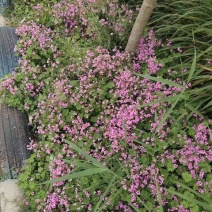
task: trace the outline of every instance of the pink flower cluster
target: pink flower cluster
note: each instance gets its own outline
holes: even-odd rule
[[[147,37],[141,38],[138,48],[138,55],[137,60],[134,61],[134,69],[136,70],[140,70],[142,66],[143,63],[143,65],[147,64],[148,68],[148,72],[151,74],[156,74],[158,70],[159,70],[164,66],[159,62],[157,61],[154,48],[161,45],[161,41],[156,40],[154,37],[154,34],[152,29],[151,31],[150,29],[149,34]]]
[[[37,25],[35,22],[29,22],[24,25],[19,26],[16,30],[17,35],[24,37],[28,37],[30,39],[20,39],[19,41],[19,45],[15,47],[15,51],[19,52],[22,55],[20,56],[24,56],[25,55],[27,50],[29,51],[30,47],[35,45],[36,42],[38,42],[38,44],[35,49],[40,49],[45,52],[50,48],[53,51],[55,51],[55,48],[53,44],[52,43],[52,36],[51,29],[47,28],[46,27]],[[27,60],[24,64],[25,67],[27,64]],[[32,52],[32,57],[34,53],[35,52]]]
[[[117,51],[112,55],[105,49],[98,48],[94,51],[88,51],[84,61],[80,64],[73,64],[62,70],[60,76],[54,81],[52,91],[45,100],[38,104],[38,109],[34,114],[34,120],[38,123],[37,132],[43,140],[50,140],[54,143],[59,145],[63,148],[50,167],[51,178],[61,177],[70,172],[73,167],[69,167],[59,159],[63,157],[74,158],[83,158],[64,143],[60,138],[65,138],[81,146],[93,157],[101,161],[104,165],[108,165],[106,161],[110,158],[120,154],[119,160],[129,171],[130,175],[126,176],[121,183],[122,188],[128,191],[131,197],[131,201],[135,207],[139,208],[140,206],[137,196],[141,190],[147,187],[151,190],[152,195],[157,195],[156,185],[159,185],[159,190],[165,197],[167,194],[162,187],[164,179],[160,174],[154,164],[144,167],[141,164],[141,158],[146,156],[146,149],[141,145],[135,143],[136,140],[142,138],[142,134],[138,134],[137,131],[139,124],[152,123],[153,132],[157,125],[153,124],[153,117],[157,112],[159,120],[165,114],[164,105],[168,105],[168,103],[154,104],[150,106],[142,108],[139,106],[161,98],[158,97],[157,92],[162,93],[164,97],[178,93],[180,90],[172,86],[168,86],[158,82],[152,82],[148,79],[143,79],[131,72],[133,65],[128,54]],[[52,192],[56,192],[60,196],[66,186],[65,181],[54,184],[51,192],[45,202],[45,209],[51,211],[55,206],[55,202],[57,202],[58,206],[67,209],[66,205],[56,201],[51,204]],[[170,130],[161,129],[157,132],[162,142]],[[49,146],[42,146],[41,142],[42,148],[49,154]],[[80,197],[76,195],[76,201],[84,205]],[[128,153],[129,147],[134,152],[134,156]],[[69,80],[66,73],[72,73],[71,77]],[[143,142],[148,144],[149,140],[143,138]],[[72,186],[77,190],[79,186],[73,184]],[[146,64],[150,61],[146,57]],[[163,198],[163,205],[167,201]],[[154,139],[152,138],[152,145],[154,145]],[[122,208],[121,202],[118,207]],[[140,59],[135,58],[137,62]],[[70,200],[69,204],[74,201]]]
[[[6,78],[1,84],[2,87],[10,92],[11,94],[16,95],[18,90],[17,86],[15,84],[14,78],[13,76],[9,78],[7,76]],[[4,95],[3,96],[4,98]]]
[[[62,22],[64,23],[66,28],[64,32],[67,34],[73,34],[74,31],[79,30],[81,31],[81,36],[86,37],[91,39],[96,37],[96,33],[95,28],[96,29],[95,25],[100,24],[100,25],[108,28],[115,33],[121,33],[125,31],[127,24],[131,23],[133,16],[133,11],[129,9],[127,5],[122,4],[120,8],[119,2],[116,0],[112,2],[109,1],[100,3],[99,1],[95,0],[86,1],[84,0],[78,0],[70,2],[71,1],[63,0],[58,3],[54,5],[50,13],[54,17],[56,18],[55,25],[56,26]],[[105,18],[100,18],[100,20],[95,19],[93,15],[89,15],[92,14],[101,14]],[[40,10],[40,6],[38,9]]]
[[[33,114],[33,121],[36,126],[36,131],[40,142],[31,141],[28,146],[40,159],[42,154],[53,157],[49,165],[50,178],[53,179],[67,175],[77,167],[64,162],[63,158],[85,160],[82,156],[62,140],[67,139],[82,148],[90,155],[106,166],[115,167],[119,164],[127,170],[118,186],[129,195],[128,202],[121,198],[114,205],[114,211],[123,211],[128,212],[133,211],[132,206],[139,209],[143,207],[138,197],[146,190],[153,198],[153,206],[158,208],[158,191],[162,197],[162,205],[167,205],[168,192],[164,188],[165,178],[157,164],[164,166],[168,163],[173,165],[173,171],[180,172],[182,167],[191,175],[200,193],[212,192],[210,183],[205,180],[207,174],[211,172],[207,165],[212,159],[211,145],[209,141],[210,131],[203,123],[197,124],[192,128],[195,132],[193,137],[187,132],[186,121],[184,122],[185,134],[176,136],[171,142],[172,137],[171,130],[175,121],[169,116],[165,122],[157,129],[161,120],[164,116],[171,104],[166,102],[144,106],[150,102],[178,94],[183,90],[178,87],[171,86],[145,78],[139,77],[138,74],[156,75],[163,66],[157,59],[155,49],[161,46],[160,42],[155,39],[152,29],[147,37],[141,39],[137,53],[133,56],[115,49],[111,52],[101,47],[86,52],[85,58],[77,62],[72,58],[65,63],[66,67],[60,65],[64,55],[57,44],[53,40],[61,35],[58,32],[35,23],[31,22],[17,28],[17,35],[24,37],[16,48],[23,58],[19,62],[21,66],[18,73],[10,78],[5,79],[2,85],[11,95],[16,95],[18,90],[17,86],[20,75],[23,82],[20,94],[29,101],[24,104],[25,111],[30,109],[30,100],[35,98],[38,103]],[[89,15],[90,11],[101,14],[100,20],[95,20],[102,26],[106,26],[116,33],[123,33],[126,29],[126,22],[131,22],[133,17],[132,11],[123,5],[119,8],[118,1],[111,2],[100,9],[97,5],[97,1],[93,0],[86,1],[82,0],[71,1],[63,0],[59,3],[54,5],[50,13],[54,17],[55,25],[59,27],[62,22],[65,35],[71,36],[79,30],[83,38],[96,38],[95,29]],[[57,209],[61,211],[70,211],[70,206],[76,206],[75,211],[85,210],[92,211],[93,205],[84,201],[85,198],[90,200],[94,196],[99,197],[105,190],[98,188],[92,192],[82,186],[80,179],[57,182],[52,185],[44,200],[36,201],[39,210],[51,212]],[[104,210],[112,205],[109,192],[102,201],[106,204]],[[169,209],[169,211],[187,211],[180,205]],[[34,7],[41,13],[46,9],[41,6]],[[151,151],[156,149],[154,159],[150,159]],[[172,142],[175,149],[166,149]],[[175,82],[185,86],[178,78]],[[172,199],[177,202],[178,198],[174,195]],[[122,20],[111,20],[113,16]],[[44,95],[44,89],[49,94]]]

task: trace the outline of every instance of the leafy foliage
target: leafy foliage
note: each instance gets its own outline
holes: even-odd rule
[[[140,42],[137,54],[130,55],[122,51],[121,45],[126,42],[127,31],[123,30],[130,28],[134,15],[127,5],[119,6],[118,2],[102,2],[103,9],[94,1],[66,1],[37,4],[23,24],[17,28],[17,33],[20,37],[16,50],[21,57],[16,73],[6,77],[1,84],[2,88],[1,92],[4,102],[24,110],[31,116],[34,130],[34,136],[27,148],[33,152],[19,177],[20,186],[25,192],[29,209],[33,211],[136,211],[211,211],[210,201],[212,193],[211,163],[212,159],[211,144],[211,120],[204,119],[202,115],[192,103],[194,92],[191,88],[196,71],[195,67],[199,57],[197,48],[193,53],[192,62],[185,64],[189,71],[185,71],[183,66],[173,71],[172,66],[178,64],[176,58],[185,58],[180,49],[170,46],[169,41],[162,42],[156,39],[152,29]],[[26,20],[33,16],[34,22]],[[132,18],[127,22],[127,16]]]
[[[169,48],[179,50],[181,53],[167,58],[166,63],[173,64],[169,67],[172,71],[184,69],[188,71],[183,74],[176,74],[176,77],[187,78],[187,75],[193,73],[189,80],[190,80],[192,86],[191,95],[191,102],[195,108],[200,110],[210,116],[211,116],[212,106],[211,101],[212,103],[210,92],[212,88],[211,77],[211,73],[212,69],[211,65],[212,51],[211,44],[212,46],[212,26],[211,22],[212,2],[209,0],[202,1],[196,0],[188,0],[184,1],[178,0],[173,0],[170,4],[170,1],[161,1],[159,0],[158,5],[151,21],[150,26],[154,27],[156,35],[166,40],[169,40],[168,46],[162,50],[169,49]],[[190,70],[192,66],[192,73]]]

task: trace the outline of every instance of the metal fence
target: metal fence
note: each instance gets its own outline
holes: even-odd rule
[[[0,0],[0,7],[5,7],[9,6],[10,2],[10,0]]]
[[[10,3],[10,0],[0,0],[0,13],[2,13],[5,8],[9,7]]]

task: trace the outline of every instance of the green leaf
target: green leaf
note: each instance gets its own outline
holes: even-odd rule
[[[108,88],[113,88],[114,87],[114,83],[113,82],[109,82],[107,85]]]
[[[66,122],[70,123],[72,121],[72,117],[69,115],[70,116],[66,116],[65,121],[66,119]]]
[[[70,80],[70,85],[73,86],[77,85],[78,84],[78,80],[72,80],[71,82]]]
[[[136,156],[136,151],[133,149],[129,149],[129,154],[132,156]]]
[[[185,106],[190,110],[191,110],[191,114],[189,115],[188,116],[187,120],[190,119],[191,116],[195,113],[199,115],[201,117],[203,117],[203,115],[195,108],[190,104],[187,103]]]
[[[189,81],[191,80],[195,70],[196,64],[196,59],[197,61],[196,54],[196,50],[195,48],[194,56],[191,68],[189,72],[189,74],[187,82],[191,82]]]
[[[212,106],[212,100],[203,108],[201,109],[203,110],[211,106]]]
[[[184,172],[183,174],[182,172],[182,176],[185,182],[190,182],[192,179],[192,175],[187,172]]]
[[[162,201],[162,197],[160,192],[159,187],[157,180],[156,179],[156,183],[157,195],[157,199],[159,203],[160,207],[160,212],[164,212],[163,207]]]
[[[67,117],[69,113],[69,110],[68,109],[64,109],[62,113],[63,117]]]
[[[169,189],[164,189],[166,190],[172,194],[174,194],[185,200],[189,202],[194,203],[200,206],[201,206],[206,210],[212,210],[212,206],[209,204],[205,203],[201,201],[199,201],[188,196],[184,194],[182,194],[173,190]]]
[[[104,198],[107,194],[110,188],[113,186],[116,176],[114,174],[114,176],[110,182],[107,188],[103,194],[101,196],[94,209],[94,212],[96,212],[100,210],[100,205],[102,202]]]
[[[150,155],[154,157],[154,151],[152,147],[151,146],[144,143],[140,141],[136,140],[134,141],[140,144],[144,147],[146,148],[146,152]]]
[[[78,146],[71,142],[65,139],[62,139],[67,143],[77,151],[78,151],[78,153],[82,154],[87,160],[92,162],[92,163],[98,167],[102,168],[106,169],[108,169],[104,166],[96,159],[87,154],[84,150],[78,147]]]
[[[180,94],[178,94],[174,96],[169,96],[161,99],[150,102],[150,103],[139,106],[141,108],[155,104],[161,103],[164,102],[170,102],[175,101],[178,96],[181,95],[181,98],[184,98],[184,96]]]
[[[136,194],[136,196],[141,204],[145,207],[145,209],[149,212],[151,211],[153,206],[151,202],[146,202],[146,203],[145,205],[144,201],[142,201]]]
[[[195,131],[193,129],[189,129],[188,134],[188,135],[193,136],[195,136]]]
[[[172,106],[163,117],[160,122],[156,130],[156,132],[157,132],[159,128],[160,128],[169,116],[178,102],[182,96],[183,95],[183,91],[176,99],[176,100]]]
[[[135,75],[142,76],[142,77],[150,79],[157,82],[160,82],[167,85],[177,87],[183,89],[184,89],[184,86],[181,85],[172,81],[165,79],[164,79],[160,77],[153,77],[148,75],[138,74],[135,73]]]
[[[79,103],[76,104],[76,109],[79,110],[81,109],[81,104]]]
[[[89,185],[90,183],[90,181],[88,177],[81,177],[81,183],[84,185]]]
[[[120,160],[116,158],[116,159],[120,166],[122,171],[121,170],[122,174],[124,172],[129,176],[130,175],[128,169],[119,161]]]
[[[43,170],[42,166],[41,168],[40,166],[38,169],[38,172],[42,172]]]
[[[146,207],[148,207],[151,211],[153,207],[153,204],[152,203],[148,201],[148,202],[146,202]],[[147,208],[146,208],[147,209]],[[149,210],[148,211],[149,211]]]
[[[167,163],[167,165],[168,171],[173,172],[175,169],[173,163],[169,160]]]
[[[86,169],[89,168],[94,168],[96,167],[92,164],[87,162],[82,163],[82,162],[70,160],[64,159],[63,161],[69,164],[72,164],[76,166],[86,168]]]
[[[203,162],[202,169],[203,169],[205,173],[210,173],[211,171],[211,166],[207,163]]]
[[[193,193],[200,198],[204,199],[206,202],[211,203],[211,199],[210,199],[206,197],[202,194],[201,194],[193,189],[187,186],[182,183],[177,181],[171,180],[173,182],[180,185],[180,186]]]
[[[98,116],[94,116],[96,117],[92,117],[90,118],[91,122],[96,123],[98,119]]]
[[[83,176],[88,176],[96,174],[107,171],[107,168],[92,168],[82,171],[80,171],[75,173],[66,175],[67,176],[57,178],[52,180],[47,181],[41,184],[46,184],[59,182],[61,181],[68,180],[76,178],[85,177]]]

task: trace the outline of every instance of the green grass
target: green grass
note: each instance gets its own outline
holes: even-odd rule
[[[212,96],[210,95],[212,87],[212,64],[207,64],[212,58],[212,21],[211,17],[212,11],[212,0],[206,0],[202,1],[198,0],[159,0],[156,10],[155,10],[149,25],[154,28],[156,35],[164,40],[169,39],[173,42],[172,48],[177,50],[178,46],[182,49],[183,53],[174,55],[174,57],[170,58],[170,68],[174,70],[180,70],[184,69],[191,70],[182,75],[181,72],[177,77],[185,79],[191,83],[190,102],[197,109],[209,116],[212,110]],[[171,48],[167,47],[164,50]]]

